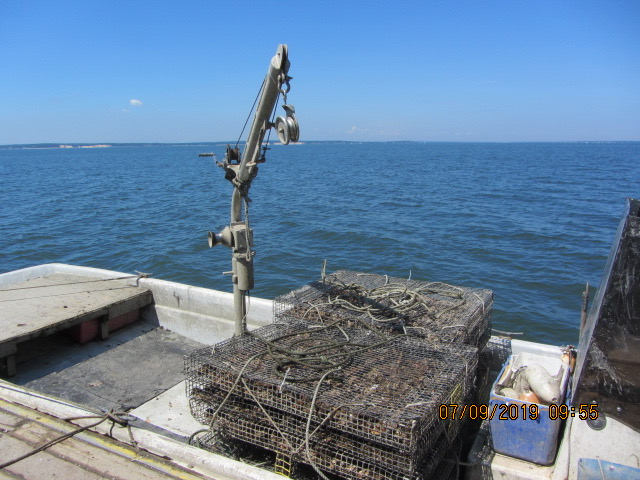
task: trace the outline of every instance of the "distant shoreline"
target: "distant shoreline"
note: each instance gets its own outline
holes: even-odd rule
[[[51,143],[17,144],[0,145],[0,149],[63,149],[127,147],[155,147],[159,146],[206,147],[225,147],[229,144],[236,144],[235,140],[230,142],[189,142],[185,143],[171,142],[166,143],[158,142],[128,143]],[[578,140],[574,141],[521,141],[499,142],[494,141],[478,142],[450,141],[441,141],[431,140],[427,141],[413,140],[384,141],[327,140],[309,140],[291,145],[318,144],[363,144],[367,143],[390,144],[416,144],[414,143],[451,144],[455,143],[464,144],[619,144],[640,143],[638,140],[596,140],[582,141]],[[283,145],[279,142],[273,141],[268,144],[271,146],[278,146]]]
[[[0,149],[66,149],[89,148],[133,147],[149,147],[168,146],[203,147],[220,146],[225,147],[229,144],[235,144],[235,142],[213,142],[165,143],[152,143],[146,142],[144,143],[117,143],[99,144],[77,143],[66,143],[62,144],[54,143],[26,144],[18,144],[0,145]],[[362,143],[360,142],[340,142],[325,141],[321,142],[312,142],[315,143]],[[281,145],[281,142],[269,142],[271,146]],[[309,142],[297,142],[298,146]]]

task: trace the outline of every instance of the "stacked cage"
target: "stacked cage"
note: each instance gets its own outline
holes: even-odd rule
[[[274,304],[274,313],[277,322],[294,322],[301,319],[322,324],[329,324],[336,321],[349,325],[355,322],[368,324],[374,328],[389,333],[404,333],[423,338],[432,343],[464,343],[482,349],[490,336],[491,317],[493,308],[493,295],[490,290],[455,286],[439,282],[427,282],[388,277],[383,275],[367,274],[348,271],[338,271],[299,289],[276,298]]]
[[[476,347],[460,344],[436,344],[406,335],[390,335],[355,317],[350,322],[346,313],[343,319],[323,326],[314,321],[300,320],[274,324],[195,352],[186,359],[187,393],[192,413],[200,422],[211,427],[211,433],[201,438],[201,444],[212,449],[219,434],[270,450],[295,462],[307,463],[317,469],[351,479],[405,479],[428,478],[440,462],[451,439],[456,437],[461,421],[440,418],[442,404],[463,404],[473,391],[478,357]]]

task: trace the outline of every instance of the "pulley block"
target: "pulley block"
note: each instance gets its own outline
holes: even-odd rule
[[[282,105],[287,115],[284,117],[280,116],[276,118],[275,125],[280,142],[285,145],[291,142],[297,142],[299,139],[299,124],[295,114],[295,109],[293,105]]]

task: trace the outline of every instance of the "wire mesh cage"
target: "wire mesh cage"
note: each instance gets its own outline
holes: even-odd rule
[[[187,396],[193,416],[211,429],[199,442],[211,451],[235,442],[274,452],[277,471],[290,471],[292,464],[306,464],[348,479],[391,480],[419,480],[452,474],[451,463],[444,465],[441,461],[464,422],[441,418],[441,405],[474,403],[487,380],[478,378],[479,351],[489,339],[493,298],[492,291],[345,271],[339,271],[274,300],[275,323],[197,351],[185,358]]]
[[[511,340],[507,338],[491,337],[483,348],[479,353],[478,365],[476,379],[475,397],[474,402],[477,404],[488,404],[490,400],[490,394],[494,379],[498,376],[504,364],[511,354]]]
[[[401,463],[404,457],[390,449],[378,447],[366,441],[353,438],[346,438],[342,435],[325,431],[307,443],[304,439],[296,439],[299,443],[293,454],[290,446],[284,445],[281,433],[276,431],[274,426],[260,420],[258,425],[243,416],[223,415],[217,423],[217,428],[204,435],[199,441],[202,447],[218,453],[227,449],[231,443],[239,441],[243,444],[258,446],[274,452],[276,456],[274,467],[277,471],[278,459],[287,458],[290,465],[301,464],[314,465],[325,472],[336,474],[343,478],[357,480],[441,480],[443,471],[451,471],[451,465],[441,465],[441,461],[450,450],[450,445],[445,433],[441,435],[431,448],[422,456],[420,464],[409,467]],[[240,448],[235,443],[234,448]]]
[[[206,395],[207,389],[214,387],[304,418],[311,414],[312,421],[320,423],[331,413],[327,423],[329,427],[384,445],[398,447],[406,451],[414,451],[423,433],[429,430],[438,419],[438,406],[443,403],[460,403],[474,384],[477,361],[477,349],[461,345],[431,345],[421,340],[404,336],[385,336],[370,330],[336,326],[316,328],[306,323],[274,324],[263,327],[251,334],[232,338],[213,347],[203,348],[186,358],[187,395]],[[290,363],[290,356],[297,352],[310,367]],[[283,362],[279,357],[283,352],[287,354]]]
[[[216,411],[225,398],[225,392],[211,390],[206,398],[200,394],[190,402],[192,410],[200,412],[215,431],[223,432],[230,437],[289,456],[299,462],[308,463],[312,461],[322,468],[340,474],[349,473],[353,468],[337,470],[334,464],[336,458],[341,458],[341,462],[352,466],[361,464],[382,466],[390,478],[414,475],[418,470],[423,471],[426,461],[433,461],[435,451],[440,451],[443,438],[455,438],[461,422],[442,422],[429,434],[440,436],[428,450],[406,453],[393,448],[377,445],[372,442],[319,425],[308,424],[307,420],[232,395],[227,401],[226,406],[213,418]]]
[[[439,282],[427,282],[341,270],[326,276],[299,289],[276,298],[274,302],[274,315],[277,321],[294,321],[300,319],[326,324],[337,321],[347,324],[353,323],[356,319],[368,323],[378,329],[392,333],[408,333],[436,342],[466,343],[481,348],[489,338],[491,317],[493,306],[493,295],[490,290],[455,286]]]

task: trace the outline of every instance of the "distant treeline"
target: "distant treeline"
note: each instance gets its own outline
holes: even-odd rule
[[[138,147],[161,146],[225,146],[228,144],[235,145],[235,141],[229,142],[196,142],[174,143],[165,143],[161,142],[153,143],[76,143],[48,143],[24,144],[0,145],[0,149],[40,149],[63,148],[111,147]],[[322,143],[326,144],[337,143],[341,144],[348,143],[361,143],[363,142],[341,141],[306,141],[305,143],[319,144]],[[269,144],[276,144],[280,142],[273,140]]]
[[[24,144],[0,145],[0,148],[5,149],[39,149],[62,148],[112,147],[134,147],[157,146],[201,146],[199,145],[207,146],[226,145],[226,143],[216,142],[164,143],[152,143],[146,142],[148,143],[48,143]]]
[[[224,147],[228,144],[235,145],[236,140],[228,142],[199,142],[169,143],[162,142],[128,143],[48,143],[20,144],[0,145],[0,149],[40,149],[63,148],[119,147],[141,147],[164,146],[194,146],[209,147],[211,146]],[[511,143],[518,144],[557,143],[580,144],[599,144],[640,143],[636,141],[577,141],[555,142],[452,142],[430,141],[413,141],[409,140],[391,141],[362,141],[340,140],[306,140],[299,143],[308,144],[359,144],[363,143],[396,144],[429,143],[439,144],[456,143]],[[275,140],[269,142],[272,146],[280,143]],[[244,141],[240,143],[244,146]]]

